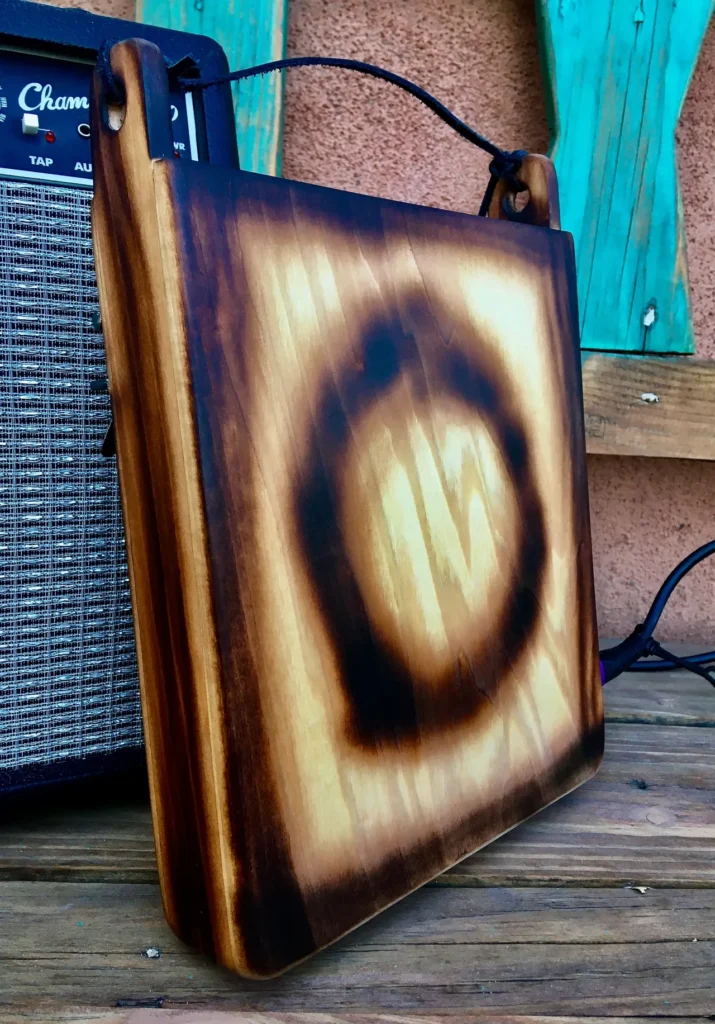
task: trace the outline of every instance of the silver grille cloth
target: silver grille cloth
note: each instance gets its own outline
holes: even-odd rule
[[[92,328],[92,313],[98,308],[91,241],[89,191],[0,180],[0,770],[109,751],[142,743],[136,659],[115,460],[104,460],[99,451],[110,418],[108,397],[91,393],[89,381],[106,373],[102,337]]]

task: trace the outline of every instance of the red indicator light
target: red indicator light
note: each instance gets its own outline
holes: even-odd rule
[[[45,141],[48,143],[55,143],[56,139],[55,131],[49,130],[45,132]]]

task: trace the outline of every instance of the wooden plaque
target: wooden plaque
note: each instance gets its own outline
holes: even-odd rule
[[[488,220],[174,159],[164,61],[151,44],[129,40],[111,50],[112,67],[126,89],[126,107],[106,107],[99,76],[93,89],[94,239],[105,330],[134,606],[157,848],[166,915],[178,934],[245,976],[269,977],[313,953],[593,775],[603,752],[602,706],[595,627],[571,236],[556,230],[555,185],[549,161],[530,157],[522,169],[533,195],[525,211],[516,213],[501,187]]]

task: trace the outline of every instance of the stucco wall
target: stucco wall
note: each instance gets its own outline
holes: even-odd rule
[[[135,0],[46,0],[56,6],[64,7],[81,8],[96,13],[124,19],[133,19],[135,14]]]
[[[418,81],[503,146],[545,150],[547,138],[532,0],[316,0],[290,0],[288,47],[290,55],[323,53],[356,57],[386,66]],[[414,101],[386,85],[337,71],[315,69],[290,72],[286,89],[284,175],[313,182],[475,213],[486,178],[486,158],[451,133]],[[715,499],[715,463],[591,457],[589,467],[597,597],[601,633],[612,636],[626,633],[643,615],[653,593],[672,565],[692,548],[715,535],[712,510]],[[715,148],[715,23],[708,33],[679,128],[680,156],[698,355],[715,357],[715,169],[711,155]],[[696,569],[676,595],[663,621],[662,638],[715,642],[715,562]],[[121,17],[132,16],[133,0],[87,0],[80,6]]]

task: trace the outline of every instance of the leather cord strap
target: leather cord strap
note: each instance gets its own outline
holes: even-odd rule
[[[401,89],[421,102],[462,138],[486,152],[492,157],[489,167],[490,179],[479,212],[480,217],[487,214],[497,182],[504,179],[513,193],[524,191],[527,187],[517,177],[526,150],[507,151],[499,147],[459,118],[440,101],[424,89],[409,80],[386,69],[361,61],[345,58],[311,56],[288,58],[269,62],[232,72],[225,76],[208,80],[183,76],[184,61],[172,66],[172,83],[186,91],[202,90],[281,70],[299,67],[322,66],[358,72],[389,83]],[[105,94],[111,102],[122,102],[124,89],[112,71],[108,45],[100,48],[98,66],[104,82]]]

